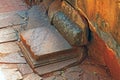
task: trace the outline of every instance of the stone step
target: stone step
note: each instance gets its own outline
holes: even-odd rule
[[[39,67],[40,70],[44,68],[44,67],[49,68],[49,65],[52,65],[54,67],[59,64],[59,66],[54,69],[54,68],[50,70],[51,69],[44,71],[46,72],[39,72],[39,74],[45,74],[53,71],[58,70],[73,63],[78,61],[77,57],[81,58],[79,60],[81,61],[83,59],[84,55],[83,55],[85,52],[83,47],[76,48],[71,46],[63,37],[57,30],[54,26],[51,25],[47,15],[44,14],[37,6],[33,6],[28,12],[29,12],[28,16],[29,16],[28,24],[27,26],[28,30],[24,31],[20,34],[21,42],[20,41],[19,45],[27,61],[32,68],[37,72]],[[76,59],[74,60],[69,60],[71,59]]]
[[[53,26],[48,26],[50,27],[43,26],[45,27],[41,27],[28,30],[21,33],[21,39],[23,43],[30,52],[30,53],[35,60],[39,60],[41,56],[43,56],[47,54],[53,53],[61,51],[72,49],[72,48],[68,43],[56,30]]]
[[[59,61],[70,59],[78,56],[78,54],[73,52],[77,49],[72,49],[72,48],[69,44],[56,30],[53,26],[48,26],[50,27],[42,27],[31,29],[28,30],[21,33],[21,42],[22,40],[21,44],[22,44],[21,46],[25,48],[23,49],[26,49],[27,52],[24,52],[27,54],[24,54],[27,59],[29,59],[29,63],[33,66],[31,67],[36,67],[40,66],[45,65]],[[26,51],[24,50],[22,50],[24,51]]]

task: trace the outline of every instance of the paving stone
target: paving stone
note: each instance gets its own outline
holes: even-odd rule
[[[26,63],[26,60],[22,57],[20,56],[18,52],[14,53],[7,54],[7,55],[3,57],[3,55],[0,59],[0,62],[3,63]]]
[[[34,73],[30,73],[32,74],[28,74],[26,77],[25,76],[23,80],[42,80],[42,77],[41,77]]]
[[[19,70],[22,74],[23,75],[29,74],[33,72],[33,71],[29,65],[27,64],[17,64]]]
[[[3,42],[14,41],[18,39],[18,33],[12,28],[3,28],[5,29],[0,29],[0,43]]]
[[[16,42],[7,42],[9,43],[4,43],[0,44],[0,55],[3,54],[4,55],[5,54],[12,53],[20,51],[20,49],[18,45],[17,46]]]
[[[19,69],[1,69],[0,72],[2,74],[3,78],[3,80],[21,80],[23,78],[21,74],[18,70]],[[1,76],[1,75],[0,74],[0,76]]]
[[[4,18],[0,19],[1,24],[0,22],[0,28],[11,26],[20,24],[24,24],[25,22],[25,20],[17,14],[12,14],[14,15],[7,16]]]
[[[36,68],[35,69],[36,72],[41,75],[44,74],[49,73],[54,71],[59,70],[67,66],[68,65],[73,63],[77,61],[76,57],[75,59],[66,60],[66,61],[59,62],[52,64],[48,64],[50,65],[43,66]]]

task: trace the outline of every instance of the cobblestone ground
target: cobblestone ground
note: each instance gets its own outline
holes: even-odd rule
[[[98,65],[92,60],[88,58],[84,61],[83,62],[82,64],[69,68],[68,69],[54,72],[45,75],[39,76],[38,74],[34,73],[33,72],[33,71],[27,63],[22,54],[22,52],[17,43],[20,41],[19,37],[19,33],[24,30],[31,28],[30,24],[37,26],[35,27],[39,26],[35,23],[33,23],[33,17],[37,17],[38,16],[34,15],[34,11],[29,15],[32,15],[30,20],[28,17],[28,10],[26,4],[21,0],[1,0],[0,3],[0,80],[112,80],[109,74],[108,74],[109,72],[106,67]],[[41,14],[41,16],[44,20],[44,15]],[[43,12],[44,14],[43,10],[44,11],[42,7]],[[42,21],[41,23],[43,23]]]

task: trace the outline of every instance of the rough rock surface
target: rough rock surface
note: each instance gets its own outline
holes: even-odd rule
[[[89,25],[91,29],[92,35],[92,40],[90,44],[88,45],[89,51],[90,56],[99,62],[103,65],[107,65],[109,68],[112,75],[116,80],[120,80],[120,51],[120,47],[119,42],[120,44],[119,35],[120,34],[119,31],[120,18],[119,14],[120,14],[119,0],[115,0],[115,2],[108,0],[102,0],[98,1],[94,0],[90,1],[89,0],[85,2],[85,1],[80,0],[81,2],[81,4],[79,6],[79,11],[85,11],[83,15],[88,16]],[[84,12],[80,12],[82,13]],[[87,4],[88,3],[90,4]]]

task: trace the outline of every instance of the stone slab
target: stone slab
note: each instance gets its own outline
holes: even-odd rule
[[[11,53],[4,56],[0,57],[0,63],[13,63],[11,64],[16,63],[22,64],[20,63],[26,63],[25,59],[24,58],[20,56],[18,52],[14,53]]]
[[[7,16],[4,18],[0,19],[1,24],[0,22],[0,28],[11,26],[15,25],[24,24],[25,22],[24,18],[23,18],[19,15],[17,14],[13,14],[15,15]]]
[[[18,45],[17,46],[16,42],[7,42],[9,43],[4,43],[0,44],[0,53],[1,55],[4,54],[2,55],[12,53],[20,51],[20,49]]]
[[[51,56],[47,55],[44,56],[46,57],[43,56],[38,60],[37,61],[31,57],[30,53],[29,52],[25,47],[21,41],[19,45],[20,46],[24,56],[25,56],[25,58],[31,67],[34,68],[47,65],[50,64],[62,61],[70,59],[77,57],[80,58],[77,60],[81,62],[85,57],[84,54],[87,54],[84,52],[84,48],[78,48],[77,50],[77,48],[70,50],[57,53]]]
[[[21,35],[21,39],[23,43],[26,47],[32,56],[32,58],[33,58],[37,60],[42,56],[53,53],[57,52],[62,51],[68,50],[72,48],[68,43],[56,30],[53,26],[49,26],[49,27],[44,26],[42,27],[31,29],[22,33]]]
[[[36,68],[35,69],[36,72],[40,75],[41,75],[52,72],[59,70],[73,63],[77,62],[77,58],[73,58],[75,59],[70,59],[65,61],[59,62],[52,64],[51,64],[44,66]]]
[[[18,39],[18,33],[12,28],[3,28],[5,29],[0,29],[0,43],[3,42],[5,42],[14,41]]]

